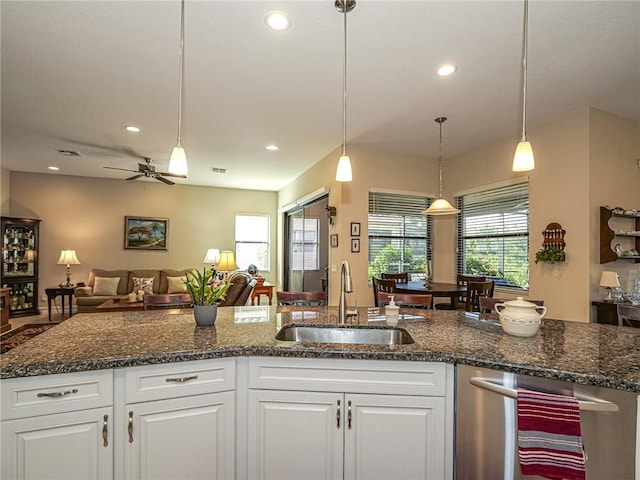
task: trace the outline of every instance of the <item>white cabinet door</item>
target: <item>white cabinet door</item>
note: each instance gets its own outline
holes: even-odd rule
[[[445,401],[443,397],[432,397],[346,394],[345,399],[345,411],[347,427],[345,431],[345,479],[411,479],[445,479]]]
[[[222,392],[218,393],[126,405],[126,414],[128,425],[125,452],[125,470],[128,478],[156,480],[167,479],[230,479],[235,477],[235,392]]]
[[[290,479],[302,480],[339,479],[343,477],[343,413],[338,425],[339,402],[343,401],[344,394],[313,392],[250,390],[248,396],[248,478],[257,480]]]
[[[92,480],[113,478],[112,407],[101,408],[4,421],[0,424],[1,432],[2,479],[52,480]]]

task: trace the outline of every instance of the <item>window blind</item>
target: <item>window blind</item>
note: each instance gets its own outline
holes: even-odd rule
[[[413,272],[424,275],[426,259],[432,257],[429,248],[431,244],[431,223],[429,217],[420,213],[430,205],[431,199],[421,196],[396,194],[377,192],[369,192],[369,201],[368,230],[369,248],[369,278],[385,273]]]
[[[485,275],[496,279],[496,285],[522,289],[528,288],[529,266],[529,211],[528,182],[516,184],[461,196],[457,198],[457,206],[461,212],[458,218],[458,240],[457,271],[461,274]]]

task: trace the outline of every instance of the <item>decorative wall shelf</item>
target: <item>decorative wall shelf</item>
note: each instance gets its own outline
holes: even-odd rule
[[[566,245],[564,238],[566,232],[559,223],[554,222],[547,225],[547,226],[542,233],[543,237],[542,249],[537,252],[535,262],[553,263],[565,261],[566,257],[564,251]]]
[[[607,207],[600,207],[600,264],[620,260],[631,260],[636,263],[640,263],[640,255],[631,254],[626,252],[640,252],[640,212],[620,209],[611,209]],[[612,244],[616,239],[621,239],[621,243],[625,243],[625,248],[621,245],[617,250]],[[622,219],[617,224],[625,226],[610,226],[610,220],[614,218]]]

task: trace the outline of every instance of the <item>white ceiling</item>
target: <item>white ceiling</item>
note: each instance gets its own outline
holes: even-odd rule
[[[102,168],[106,166],[136,169],[141,156],[150,156],[163,171],[177,136],[177,121],[180,1],[17,1],[1,0],[2,167],[14,171],[49,173],[47,165],[59,166],[57,174],[124,179],[129,173]],[[342,144],[342,96],[343,22],[332,1],[185,1],[185,87],[182,143],[188,153],[189,177],[176,183],[256,189],[277,190]],[[348,17],[348,144],[432,159],[438,156],[438,128],[433,119],[444,114],[445,155],[449,157],[498,139],[512,137],[517,143],[521,126],[522,1],[390,1],[360,0]],[[640,1],[529,1],[528,129],[576,109],[593,106],[640,122]],[[292,20],[291,30],[275,33],[264,26],[264,15],[274,10],[287,12]],[[458,65],[458,72],[445,80],[434,75],[435,68],[447,61]],[[55,149],[78,150],[82,157],[62,157]],[[138,135],[125,132],[124,125],[137,124],[143,129]],[[264,150],[269,142],[281,146],[277,153]],[[212,173],[211,167],[227,168],[227,174]]]

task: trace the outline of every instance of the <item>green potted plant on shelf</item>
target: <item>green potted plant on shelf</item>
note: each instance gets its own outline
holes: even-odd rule
[[[540,262],[553,264],[559,262],[565,261],[565,251],[555,248],[544,248],[536,252],[535,259],[536,264]]]
[[[219,279],[216,270],[212,269],[208,270],[205,266],[202,273],[198,270],[194,270],[187,275],[184,282],[189,293],[192,297],[194,305],[194,315],[197,325],[202,326],[206,326],[213,325],[217,316],[217,310],[218,302],[223,299],[231,284]]]

